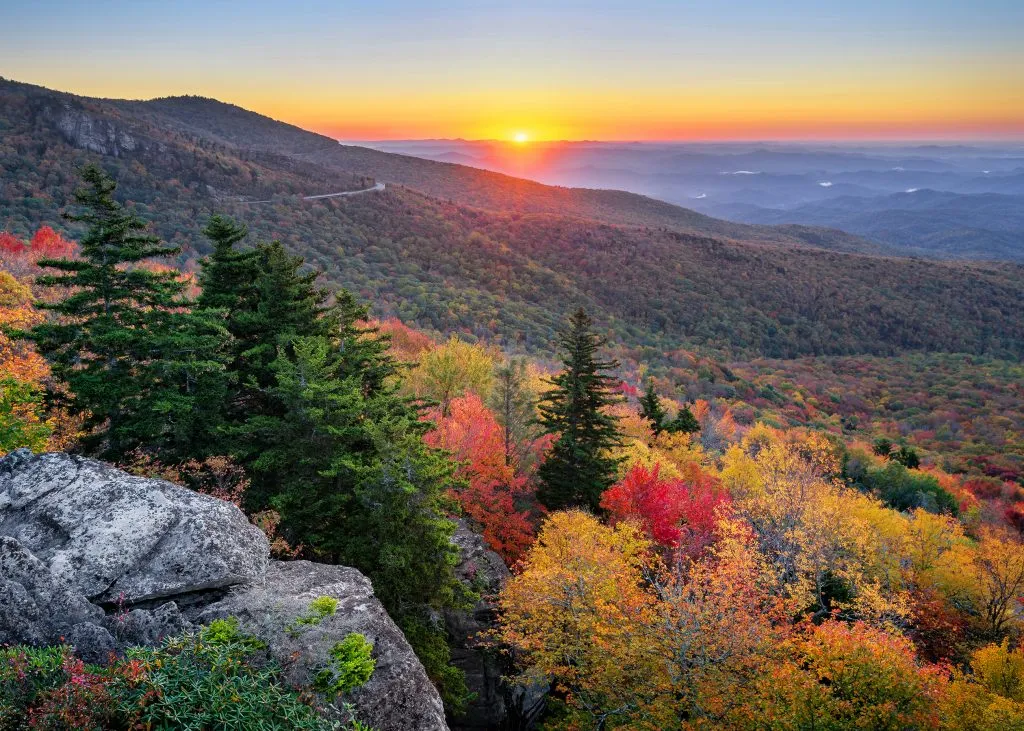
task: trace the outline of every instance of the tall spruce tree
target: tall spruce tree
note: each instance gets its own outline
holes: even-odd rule
[[[259,252],[254,249],[240,250],[235,246],[245,240],[248,233],[247,228],[227,217],[214,214],[202,231],[213,246],[213,252],[201,261],[199,280],[201,293],[197,301],[198,306],[205,309],[223,310],[230,321],[238,312],[251,309],[254,301],[255,286],[259,270],[258,262]]]
[[[645,391],[639,402],[641,416],[650,422],[655,435],[659,434],[664,428],[664,421],[666,416],[666,412],[654,388],[653,379],[648,378]]]
[[[76,413],[83,414],[89,432],[82,444],[87,452],[116,460],[141,447],[169,463],[200,454],[217,426],[219,405],[225,394],[225,371],[221,346],[227,335],[214,317],[192,310],[193,303],[184,296],[185,286],[177,270],[146,268],[149,261],[174,256],[180,252],[147,232],[145,223],[114,200],[116,183],[96,165],[83,169],[84,186],[74,195],[82,211],[66,217],[89,227],[80,242],[81,258],[40,261],[40,265],[60,273],[39,277],[40,285],[65,288],[64,299],[39,305],[57,315],[27,333],[50,364],[55,377],[69,388],[54,395]]]
[[[557,437],[549,455],[537,472],[541,482],[537,496],[548,509],[560,509],[576,506],[598,511],[602,493],[613,484],[620,460],[611,456],[610,450],[620,444],[620,435],[616,419],[606,408],[620,401],[614,390],[615,379],[607,373],[619,366],[615,360],[605,361],[597,359],[597,351],[606,344],[606,340],[593,331],[591,320],[581,307],[570,317],[568,330],[561,335],[558,340],[563,359],[564,370],[550,380],[553,389],[544,394],[539,404],[539,422],[546,432]]]
[[[465,694],[464,677],[449,664],[450,654],[443,636],[430,620],[433,610],[458,604],[464,593],[452,570],[457,554],[450,540],[455,525],[447,518],[447,492],[454,482],[454,466],[444,453],[427,447],[421,438],[429,427],[412,400],[398,394],[400,366],[388,353],[388,342],[366,325],[367,311],[345,290],[331,298],[315,286],[316,273],[302,273],[302,258],[288,256],[278,243],[260,247],[253,301],[228,322],[242,341],[238,375],[244,386],[247,412],[241,422],[226,429],[230,452],[246,467],[252,482],[245,501],[251,510],[273,507],[280,513],[282,533],[317,559],[354,566],[368,575],[379,598],[404,631],[449,704],[456,707]]]

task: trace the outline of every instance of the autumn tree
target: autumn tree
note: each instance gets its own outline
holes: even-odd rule
[[[494,385],[490,400],[491,407],[502,430],[504,457],[507,466],[521,467],[537,435],[536,418],[535,395],[529,387],[526,361],[521,358],[513,358],[498,366],[495,372]]]
[[[992,529],[984,529],[974,562],[976,600],[985,631],[996,638],[1006,631],[1008,625],[1015,622],[1020,609],[1020,598],[1024,592],[1024,545],[1012,537]]]
[[[466,481],[464,485],[456,485],[452,490],[465,512],[481,532],[488,545],[510,565],[519,560],[532,543],[535,535],[535,518],[538,508],[530,483],[506,461],[504,433],[495,417],[474,393],[452,400],[447,416],[441,415],[439,407],[431,416],[437,426],[424,436],[427,443],[450,452],[459,465],[456,475]]]
[[[90,452],[117,459],[142,446],[172,460],[201,452],[215,418],[210,412],[219,408],[224,396],[224,365],[219,349],[226,333],[211,317],[192,311],[192,303],[182,296],[185,286],[174,271],[154,272],[140,266],[148,260],[176,255],[180,249],[163,245],[157,237],[146,232],[146,224],[114,200],[115,182],[96,166],[88,166],[83,173],[84,186],[75,194],[83,212],[68,217],[89,227],[81,242],[81,259],[43,259],[38,264],[59,273],[38,278],[40,286],[64,288],[64,299],[38,305],[58,317],[36,325],[29,333],[42,355],[50,362],[54,377],[69,386],[68,393],[56,393],[74,412],[83,414],[91,431],[84,445]]]
[[[489,396],[494,376],[494,357],[483,345],[466,342],[453,334],[447,342],[428,351],[423,355],[418,366],[409,375],[410,384],[418,396],[437,402],[440,406],[442,415],[446,415],[452,400],[469,392],[476,393],[486,400]]]
[[[543,395],[539,405],[541,427],[556,439],[538,473],[541,483],[537,496],[549,510],[577,505],[598,511],[602,494],[614,481],[619,460],[609,452],[621,443],[617,420],[606,409],[619,401],[615,391],[616,380],[608,373],[619,365],[615,360],[599,360],[596,353],[607,342],[593,330],[591,320],[580,308],[570,317],[568,329],[560,336],[558,342],[563,361],[563,371],[549,380],[551,389]]]
[[[507,582],[499,601],[502,619],[499,637],[520,653],[528,680],[538,674],[552,679],[557,694],[565,700],[569,714],[595,729],[635,716],[650,697],[644,687],[657,696],[663,686],[655,680],[663,676],[660,661],[649,644],[654,620],[654,597],[642,587],[642,573],[650,560],[649,543],[635,526],[627,522],[611,529],[583,511],[554,512],[545,522],[535,545],[529,551],[522,571]]]
[[[751,545],[749,531],[740,523],[723,524],[723,540],[698,562],[660,563],[639,528],[628,520],[610,528],[581,510],[554,513],[545,523],[519,574],[508,581],[499,599],[502,621],[498,636],[518,651],[525,667],[524,682],[539,675],[551,678],[564,705],[562,727],[663,729],[715,723],[738,702],[741,689],[764,668],[767,659],[786,634],[787,605],[772,594],[776,582],[770,567]]]
[[[657,463],[651,470],[638,463],[632,467],[621,480],[616,483],[603,494],[601,505],[613,523],[628,520],[636,521],[654,541],[666,547],[681,549],[686,555],[697,557],[711,543],[718,520],[716,510],[729,499],[717,479],[705,473],[696,465],[691,464],[687,470],[689,479],[662,478]]]
[[[767,668],[757,682],[760,701],[740,708],[728,725],[737,728],[822,729],[866,728],[879,729],[931,729],[940,727],[939,703],[943,700],[946,687],[944,672],[941,668],[921,665],[916,658],[913,646],[906,638],[860,623],[827,621],[818,626],[808,624],[786,646],[788,657]]]

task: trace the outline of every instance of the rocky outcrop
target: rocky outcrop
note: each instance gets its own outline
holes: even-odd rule
[[[0,535],[10,536],[45,563],[51,573],[94,602],[134,604],[152,600],[217,589],[258,580],[265,574],[269,556],[264,535],[233,505],[161,480],[135,477],[100,462],[53,453],[36,457],[21,449],[0,462]]]
[[[375,670],[369,681],[345,698],[358,708],[360,718],[375,729],[396,728],[393,718],[402,718],[402,729],[445,729],[443,705],[413,652],[379,651],[383,648],[408,647],[405,638],[375,598],[369,580],[356,569],[301,561],[272,563],[263,586],[242,586],[233,590],[222,600],[204,609],[194,617],[201,623],[228,616],[237,616],[243,629],[267,640],[272,654],[285,669],[290,680],[297,684],[308,685],[333,645],[352,632],[362,633],[375,648]],[[295,618],[307,613],[312,600],[324,595],[338,600],[337,610],[317,623],[294,628]]]
[[[361,632],[374,646],[375,671],[367,684],[345,697],[364,721],[379,731],[447,729],[440,699],[404,636],[375,598],[369,580],[355,569],[304,562],[271,562],[267,540],[234,505],[158,480],[134,477],[101,462],[60,454],[35,455],[20,449],[0,460],[0,644],[71,644],[88,660],[100,660],[129,644],[156,644],[164,637],[223,616],[236,615],[245,629],[263,638],[292,681],[305,684],[327,661],[327,650],[351,632]],[[338,599],[337,613],[298,633],[286,630],[321,595]]]
[[[459,548],[460,560],[456,568],[458,578],[479,593],[479,599],[469,611],[449,610],[444,613],[445,626],[452,645],[453,664],[465,672],[468,689],[474,696],[465,714],[452,720],[452,727],[457,730],[490,729],[531,729],[544,707],[547,687],[523,687],[510,684],[505,678],[513,672],[508,657],[500,653],[487,639],[486,633],[494,627],[495,617],[494,599],[511,574],[501,557],[488,548],[482,537],[460,521],[451,541]]]

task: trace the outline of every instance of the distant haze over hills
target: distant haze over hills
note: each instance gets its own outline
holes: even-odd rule
[[[1024,143],[1011,143],[727,143],[661,143],[543,142],[519,144],[496,141],[426,140],[364,143],[379,149],[508,173],[550,184],[628,190],[735,222],[771,224],[798,224],[841,229],[865,237],[889,253],[929,257],[1024,261]]]

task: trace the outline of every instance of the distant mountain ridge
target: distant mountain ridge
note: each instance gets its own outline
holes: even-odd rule
[[[1024,262],[1024,196],[989,193],[966,194],[923,189],[916,189],[887,196],[863,197],[847,196],[782,210],[740,205],[721,208],[722,212],[743,221],[766,224],[798,223],[811,226],[824,226],[841,228],[877,242],[893,252],[956,259],[992,259]]]
[[[556,188],[476,169],[348,146],[228,105],[192,98],[135,102],[88,99],[12,82],[0,82],[0,227],[25,237],[45,223],[78,234],[59,217],[78,182],[77,168],[89,162],[103,164],[119,182],[118,196],[146,219],[163,238],[184,247],[177,265],[188,268],[209,248],[199,232],[214,211],[230,214],[251,226],[251,241],[277,239],[325,273],[327,284],[345,286],[372,305],[377,316],[395,316],[425,329],[484,337],[511,350],[549,353],[566,313],[582,304],[628,356],[642,362],[689,363],[686,349],[699,349],[738,358],[940,351],[1024,356],[1024,267],[999,264],[948,264],[842,253],[810,247],[820,235],[827,249],[837,244],[826,229],[791,226],[779,228],[730,224],[641,196],[615,191]],[[301,196],[362,188],[373,182],[387,182],[385,192],[306,202]],[[850,236],[851,246],[875,246]]]

